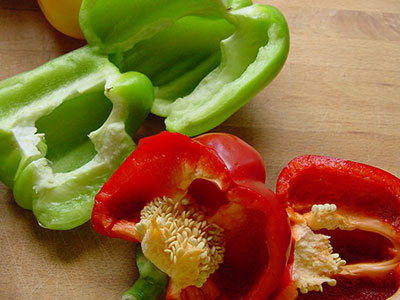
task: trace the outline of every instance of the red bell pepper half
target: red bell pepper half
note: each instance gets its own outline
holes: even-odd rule
[[[235,136],[219,133],[209,133],[193,139],[178,133],[164,132],[142,139],[136,149],[113,175],[97,195],[92,215],[92,224],[96,231],[104,235],[141,243],[144,255],[161,270],[170,276],[167,299],[240,300],[250,299],[255,300],[267,299],[279,284],[286,265],[290,240],[290,227],[283,204],[277,200],[273,192],[265,186],[265,171],[262,158],[253,148]]]
[[[282,170],[277,183],[277,197],[286,204],[290,218],[294,243],[290,266],[291,283],[287,279],[285,288],[281,289],[281,294],[273,299],[340,300],[354,299],[363,300],[400,299],[400,179],[384,171],[365,164],[328,157],[308,155],[295,158]]]

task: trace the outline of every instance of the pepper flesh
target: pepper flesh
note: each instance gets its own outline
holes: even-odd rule
[[[135,72],[122,74],[108,61],[107,57],[94,48],[83,47],[51,61],[35,69],[0,82],[0,180],[13,189],[15,200],[21,207],[32,210],[41,226],[51,229],[71,229],[89,220],[95,195],[111,174],[136,146],[130,136],[136,130],[149,112],[153,99],[153,89],[150,81],[143,75]]]
[[[93,203],[92,196],[109,174],[134,146],[130,139],[118,134],[100,134],[106,127],[115,133],[115,126],[106,120],[108,114],[114,111],[102,94],[104,88],[95,85],[103,85],[107,76],[100,69],[108,69],[113,78],[119,73],[107,58],[130,71],[130,62],[134,67],[137,61],[145,63],[137,70],[146,73],[146,62],[150,60],[150,73],[160,71],[154,69],[155,62],[143,55],[157,49],[171,49],[168,54],[158,56],[167,64],[173,64],[185,57],[183,64],[155,78],[151,76],[153,81],[169,79],[154,89],[161,98],[166,97],[174,105],[176,99],[187,96],[200,82],[202,87],[193,99],[201,109],[193,109],[204,115],[200,119],[182,111],[186,103],[176,107],[154,104],[151,109],[161,111],[166,107],[171,113],[181,111],[182,115],[177,116],[177,126],[166,125],[171,130],[195,134],[208,130],[221,122],[247,101],[258,90],[278,73],[286,58],[289,44],[287,25],[282,15],[274,8],[252,4],[249,0],[218,1],[214,0],[188,1],[102,1],[88,0],[83,2],[80,18],[80,24],[90,44],[101,47],[86,47],[56,59],[35,70],[0,83],[1,116],[5,119],[0,130],[0,152],[1,158],[0,179],[14,189],[14,197],[20,206],[33,210],[41,226],[53,229],[70,229],[86,221]],[[69,125],[67,116],[78,105],[81,113],[90,114],[93,103],[95,112],[90,115],[96,120],[86,123],[76,136],[66,129]],[[147,106],[143,109],[134,101],[121,110],[121,114],[125,119],[126,110],[136,110],[137,122],[129,115],[124,121],[126,128],[139,124],[147,113]],[[111,144],[118,144],[114,138],[122,140],[120,152],[115,153],[108,147],[99,146],[94,140],[97,135]],[[209,103],[201,102],[210,97],[207,81],[219,82],[214,87],[214,91],[224,92]],[[148,89],[149,83],[147,78],[143,84],[146,95],[138,95],[138,99],[154,98]],[[107,98],[115,93],[115,103],[121,100],[116,90],[106,89]],[[85,118],[74,113],[74,123],[84,125]],[[193,36],[202,37],[191,47],[182,47],[190,36],[190,42],[196,42]],[[15,113],[19,114],[20,125],[10,122]],[[175,46],[166,43],[171,37],[176,37]],[[64,127],[61,131],[52,126],[53,121]],[[60,132],[68,133],[65,139],[60,139]],[[110,24],[115,34],[107,35]],[[108,125],[97,131],[104,121]],[[132,18],[132,7],[138,18]],[[103,41],[103,34],[112,39]],[[43,10],[47,2],[43,0],[41,3]],[[103,22],[105,14],[109,22]],[[64,101],[73,98],[77,101]],[[40,105],[32,104],[37,100]],[[90,133],[90,142],[86,137]],[[176,52],[181,47],[183,52]]]
[[[104,235],[142,243],[143,248],[157,247],[150,242],[158,239],[149,239],[144,247],[141,230],[137,231],[143,208],[156,199],[173,199],[178,206],[181,200],[187,206],[189,202],[204,214],[204,219],[210,226],[214,225],[223,229],[224,256],[216,271],[210,275],[203,285],[199,288],[192,285],[179,291],[172,286],[175,278],[171,278],[167,295],[167,299],[266,299],[276,287],[286,264],[286,255],[290,240],[289,224],[282,204],[277,201],[274,194],[265,185],[265,172],[262,160],[256,151],[238,138],[225,134],[207,134],[192,140],[185,136],[177,133],[164,132],[157,135],[142,139],[136,149],[106,183],[96,197],[95,204],[92,215],[92,224],[95,230]],[[157,224],[157,217],[152,220]],[[157,251],[163,252],[162,246]]]
[[[161,0],[153,1],[107,1],[83,0],[80,16],[80,23],[88,43],[99,47],[110,54],[111,60],[123,71],[136,71],[146,74],[152,81],[155,86],[155,100],[151,113],[164,117],[167,130],[193,136],[209,130],[220,124],[247,102],[279,73],[287,58],[289,47],[289,33],[285,19],[277,9],[270,6],[253,4],[249,1],[188,0],[170,1]]]
[[[400,180],[387,172],[364,164],[323,156],[306,155],[293,159],[282,171],[277,182],[277,196],[286,203],[292,226],[294,242],[294,260],[289,266],[292,276],[292,283],[287,282],[281,293],[290,297],[279,295],[275,299],[335,299],[339,300],[352,299],[400,299],[400,276],[399,272],[400,260],[400,227],[398,222],[400,213]],[[321,286],[305,285],[298,279],[306,273],[296,274],[296,256],[302,255],[296,246],[301,240],[296,229],[302,224],[316,234],[327,237],[331,237],[326,249],[330,252],[323,261],[333,258],[338,264],[338,270],[331,272],[324,265],[314,277],[322,276],[322,281],[328,282],[332,286]],[[314,262],[323,257],[319,249],[313,258]],[[290,292],[294,286],[298,288],[303,287],[300,294]],[[310,263],[307,271],[312,270]],[[338,253],[333,256],[332,251]]]

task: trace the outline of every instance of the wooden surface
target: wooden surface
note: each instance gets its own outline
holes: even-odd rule
[[[382,168],[400,177],[400,0],[394,0],[269,0],[268,3],[278,7],[287,18],[291,32],[291,48],[289,58],[280,75],[248,104],[215,130],[229,132],[237,135],[253,145],[263,156],[268,172],[268,186],[273,189],[280,170],[290,159],[303,154],[329,155],[362,162]],[[127,242],[105,238],[95,233],[88,224],[67,232],[58,232],[46,230],[39,227],[30,211],[23,210],[13,202],[11,191],[0,184],[0,300],[21,299],[59,300],[88,299],[119,299],[122,292],[130,286],[136,274],[134,262],[133,245]],[[0,0],[0,79],[4,79],[20,72],[29,70],[61,54],[78,47],[84,43],[66,37],[55,31],[45,20],[33,0]],[[141,134],[154,133],[163,126],[158,118],[150,117]]]

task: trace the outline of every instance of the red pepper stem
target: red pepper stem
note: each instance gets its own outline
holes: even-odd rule
[[[156,300],[161,293],[166,291],[167,286],[169,278],[166,274],[162,272],[151,263],[143,254],[139,243],[136,248],[136,259],[139,273],[139,277],[132,287],[125,292],[122,296],[121,300]]]

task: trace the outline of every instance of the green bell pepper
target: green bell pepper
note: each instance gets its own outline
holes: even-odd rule
[[[108,178],[135,147],[131,136],[138,128],[149,112],[154,99],[153,85],[145,75],[134,72],[121,74],[102,52],[95,48],[86,46],[51,61],[35,69],[0,82],[0,180],[13,189],[15,200],[21,207],[32,210],[41,226],[51,229],[71,229],[89,220],[95,195]]]
[[[166,129],[190,135],[200,134],[218,125],[243,105],[278,74],[288,56],[289,34],[285,19],[276,8],[254,4],[249,0],[161,0],[145,1],[123,0],[84,0],[80,12],[81,27],[89,45],[53,60],[34,70],[0,82],[0,180],[13,189],[15,201],[22,207],[32,209],[39,223],[44,227],[52,229],[70,229],[87,221],[90,217],[94,195],[135,146],[131,136],[150,112],[165,117]]]
[[[110,55],[110,60],[116,64],[122,72],[137,71],[146,74],[155,86],[155,100],[151,110],[154,114],[164,117],[167,130],[180,132],[191,136],[205,132],[220,124],[247,102],[279,73],[287,57],[289,48],[289,34],[287,25],[283,16],[277,9],[270,6],[254,4],[249,0],[161,0],[143,1],[121,0],[84,0],[80,12],[80,24],[85,37],[90,45],[97,46]]]

